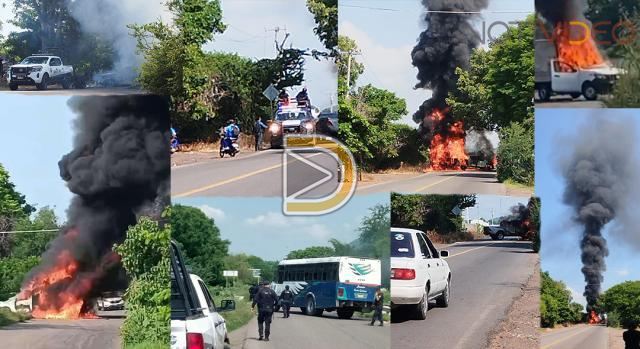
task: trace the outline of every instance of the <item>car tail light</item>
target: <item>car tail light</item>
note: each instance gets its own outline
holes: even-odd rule
[[[200,333],[187,333],[187,349],[203,349],[205,348],[203,335]]]
[[[338,291],[337,296],[340,297],[344,297],[345,291],[346,290],[342,287],[341,287],[337,289],[339,290]]]
[[[411,280],[415,279],[416,275],[415,270],[413,269],[396,268],[392,268],[391,273],[391,279],[406,280]]]

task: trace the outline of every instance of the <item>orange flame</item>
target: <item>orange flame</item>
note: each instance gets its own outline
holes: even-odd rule
[[[598,65],[603,64],[605,61],[596,44],[592,37],[587,33],[582,33],[573,37],[571,30],[572,27],[569,22],[559,22],[556,26],[555,31],[555,35],[557,54],[559,60],[575,67],[584,68],[592,67]]]
[[[596,312],[592,310],[589,315],[589,318],[588,323],[591,324],[598,324],[602,321],[601,320],[599,316]]]
[[[96,270],[92,271],[79,271],[79,262],[68,250],[62,250],[57,257],[54,265],[47,269],[43,270],[33,277],[21,290],[17,298],[24,299],[32,297],[33,301],[32,317],[36,318],[49,319],[64,319],[97,318],[92,308],[86,302],[91,292],[95,281],[105,274],[106,269],[119,260],[119,256],[110,250],[102,259]],[[77,237],[77,232],[71,230],[65,237],[71,239]]]
[[[468,156],[465,151],[465,135],[464,126],[462,121],[457,121],[450,125],[447,135],[436,134],[431,140],[430,149],[430,165],[429,169],[436,171],[449,170],[460,170],[466,167]],[[435,126],[444,121],[445,115],[448,111],[443,111],[435,108],[428,117]]]

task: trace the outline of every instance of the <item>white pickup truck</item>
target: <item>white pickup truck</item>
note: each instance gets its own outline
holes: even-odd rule
[[[557,59],[556,47],[546,39],[539,39],[535,41],[535,88],[539,99],[543,101],[549,101],[552,95],[557,94],[564,94],[569,95],[573,98],[577,98],[582,95],[588,100],[596,100],[599,94],[604,94],[609,93],[618,79],[623,72],[619,69],[611,66],[607,63],[586,68],[577,67]]]
[[[7,75],[7,81],[11,90],[13,91],[17,90],[19,86],[24,85],[36,86],[40,90],[46,90],[50,84],[60,84],[65,89],[71,88],[73,81],[73,75],[74,71],[72,66],[63,65],[61,58],[57,56],[47,55],[32,55],[24,59],[21,63],[11,66]]]
[[[220,312],[235,310],[235,300],[223,300],[220,307],[216,308],[212,297],[205,284],[198,276],[188,273],[187,268],[176,244],[172,240],[171,245],[171,261],[172,265],[171,278],[171,349],[225,349],[229,347],[229,340],[225,321]]]

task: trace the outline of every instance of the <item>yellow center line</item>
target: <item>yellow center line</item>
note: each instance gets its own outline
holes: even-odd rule
[[[416,192],[421,192],[434,186],[452,179],[458,176],[456,175],[454,175],[441,180],[434,183],[429,184],[423,187],[417,189]]]
[[[284,163],[280,163],[275,165],[248,173],[235,177],[198,188],[185,192],[173,195],[171,197],[177,198],[190,196],[198,193],[219,187],[225,185],[260,174],[266,172],[282,167]],[[318,154],[314,154],[306,158],[314,157],[321,154],[319,152]],[[290,162],[292,163],[297,161],[299,161],[295,159]]]
[[[478,247],[463,251],[453,255],[451,255],[448,257],[446,258],[451,258],[457,256],[483,248],[493,245],[498,244],[496,243],[490,243],[490,244]]]
[[[540,348],[541,349],[548,349],[555,345],[556,345],[567,340],[568,339],[573,337],[581,333],[582,333],[591,328],[592,327],[587,327],[579,331],[578,331],[570,335],[555,341]]]

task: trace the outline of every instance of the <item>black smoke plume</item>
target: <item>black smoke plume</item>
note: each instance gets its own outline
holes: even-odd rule
[[[535,3],[536,12],[547,21],[554,25],[560,22],[575,20],[583,20],[587,5],[585,0],[536,0]]]
[[[600,294],[604,271],[606,270],[605,259],[608,255],[607,241],[603,235],[604,226],[616,218],[626,206],[634,204],[633,193],[638,181],[638,168],[633,154],[638,151],[636,140],[635,126],[627,120],[599,117],[592,117],[578,129],[575,137],[558,145],[557,150],[566,149],[570,152],[562,158],[560,163],[566,186],[564,192],[563,201],[575,210],[573,220],[582,226],[581,252],[582,268],[586,284],[584,293],[589,307],[594,305]]]
[[[29,273],[23,285],[27,285],[41,273],[45,273],[53,267],[62,253],[70,253],[80,266],[73,280],[56,286],[57,293],[77,284],[90,275],[95,287],[91,291],[93,295],[108,287],[112,287],[115,279],[122,281],[122,268],[116,267],[118,263],[109,258],[113,244],[123,242],[127,228],[135,223],[140,214],[157,216],[169,200],[169,127],[168,104],[160,97],[136,95],[132,96],[97,97],[75,97],[70,100],[69,106],[77,115],[74,125],[75,136],[72,151],[62,157],[59,163],[60,175],[65,180],[70,191],[75,194],[67,211],[66,230],[56,238],[42,257],[42,263]]]
[[[442,11],[450,13],[432,12],[427,12],[424,18],[426,30],[420,34],[418,42],[411,52],[412,63],[418,70],[416,88],[432,89],[433,93],[432,97],[423,103],[413,117],[416,122],[421,124],[422,131],[431,138],[435,134],[442,134],[446,132],[453,120],[449,120],[436,124],[428,118],[434,108],[446,110],[446,99],[450,91],[456,87],[457,79],[455,72],[457,67],[467,70],[469,66],[470,57],[472,50],[481,44],[481,38],[472,25],[472,20],[479,18],[477,14],[455,12],[477,12],[488,7],[488,0],[422,0],[423,6],[429,11]]]

